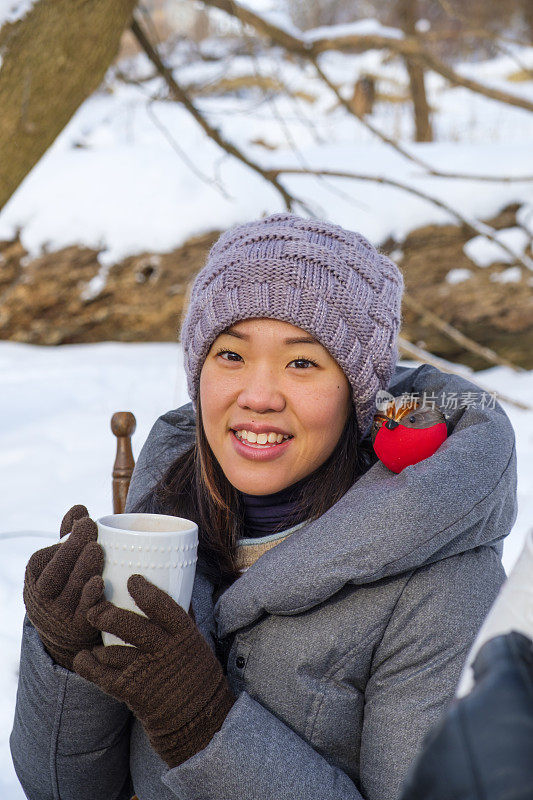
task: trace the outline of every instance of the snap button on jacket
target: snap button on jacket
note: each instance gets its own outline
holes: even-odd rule
[[[502,542],[516,519],[516,453],[513,427],[499,403],[475,403],[456,410],[449,421],[450,435],[433,456],[394,475],[378,461],[322,517],[299,528],[257,560],[214,602],[211,582],[197,570],[192,601],[197,625],[223,664],[237,700],[221,728],[205,749],[171,770],[151,748],[143,729],[127,708],[75,674],[52,662],[27,616],[24,623],[16,712],[10,743],[15,769],[30,800],[129,800],[134,791],[141,800],[241,800],[397,800],[404,779],[426,735],[449,705],[471,644],[505,577],[501,562]],[[157,419],[137,460],[126,511],[159,479],[170,461],[194,443],[194,418],[190,403]],[[395,395],[410,392],[445,393],[481,392],[465,379],[427,365],[414,369],[398,366],[388,391]],[[177,446],[164,452],[171,436]]]

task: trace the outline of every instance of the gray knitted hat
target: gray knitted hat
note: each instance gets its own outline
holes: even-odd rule
[[[214,339],[230,325],[247,318],[270,318],[288,322],[309,332],[324,346],[341,367],[352,387],[353,402],[361,437],[368,433],[376,409],[375,400],[378,390],[388,388],[398,358],[397,337],[401,321],[402,274],[394,263],[375,249],[362,235],[324,221],[304,218],[288,213],[277,213],[263,219],[235,226],[223,233],[211,248],[205,265],[197,275],[188,292],[188,301],[180,333],[189,395],[196,413],[201,369]]]

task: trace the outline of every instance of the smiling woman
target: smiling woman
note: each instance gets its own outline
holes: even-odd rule
[[[141,800],[226,800],[277,800],[286,796],[306,800],[394,800],[424,738],[451,700],[469,648],[504,579],[501,546],[516,517],[516,459],[513,428],[501,407],[469,403],[450,418],[447,440],[433,455],[395,475],[374,457],[369,436],[378,392],[473,396],[474,384],[426,365],[413,369],[396,365],[403,282],[399,269],[359,234],[331,223],[282,213],[231,228],[219,238],[192,284],[180,332],[190,403],[157,419],[138,457],[124,510],[184,516],[198,524],[199,545],[190,616],[149,582],[134,579],[128,587],[145,618],[98,600],[85,613],[95,630],[107,630],[140,647],[91,647],[95,631],[78,621],[73,639],[63,601],[50,604],[61,611],[61,642],[37,591],[24,627],[17,709],[11,743],[14,762],[30,800],[48,797],[126,800],[134,790]],[[82,538],[93,527],[83,519],[69,551],[57,556],[67,577],[78,548],[96,558],[98,545]],[[98,592],[99,575],[88,580],[76,569],[81,608]],[[42,552],[32,564],[57,591],[57,571]]]

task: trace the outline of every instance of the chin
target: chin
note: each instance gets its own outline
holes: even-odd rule
[[[277,480],[269,480],[263,476],[254,481],[250,480],[249,476],[240,479],[236,476],[234,480],[231,477],[227,476],[231,484],[239,491],[251,495],[266,495],[275,493],[289,485],[290,481],[280,482]]]

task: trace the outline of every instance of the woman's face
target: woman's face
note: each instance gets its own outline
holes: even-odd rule
[[[291,342],[286,340],[297,338],[314,339],[309,333],[289,323],[273,319],[254,318],[237,322],[216,338],[206,357],[200,376],[200,402],[205,435],[217,460],[230,483],[246,494],[263,495],[277,492],[295,483],[315,471],[333,452],[351,410],[351,386],[339,365],[319,342]],[[236,440],[233,430],[250,430],[252,423],[272,426],[295,437],[288,442],[264,451]]]

